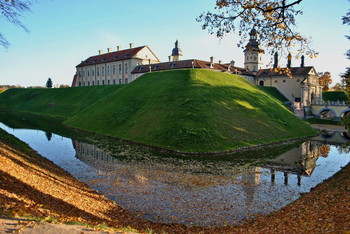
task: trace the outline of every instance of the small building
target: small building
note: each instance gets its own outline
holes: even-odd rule
[[[79,86],[109,85],[114,84],[126,84],[136,79],[131,72],[136,66],[143,64],[148,64],[159,63],[160,61],[150,48],[148,46],[134,47],[134,43],[130,43],[130,48],[123,50],[118,46],[116,51],[112,51],[112,49],[108,48],[106,53],[100,50],[98,55],[92,56],[83,61],[78,65],[76,67],[76,74],[73,80],[72,87]]]

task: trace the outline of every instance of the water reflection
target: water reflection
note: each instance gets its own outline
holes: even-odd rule
[[[297,199],[300,193],[308,192],[311,187],[317,185],[309,181],[302,187],[302,177],[311,177],[316,167],[316,163],[321,154],[323,143],[319,141],[308,141],[284,153],[260,166],[238,165],[231,163],[217,161],[208,174],[208,161],[189,160],[185,163],[173,159],[154,162],[143,161],[135,162],[121,161],[93,145],[73,140],[73,145],[77,152],[76,157],[105,175],[104,180],[97,179],[88,182],[102,189],[106,196],[115,200],[134,213],[150,220],[169,223],[174,222],[207,226],[229,223],[233,224],[246,217],[251,217],[258,213],[268,213],[278,209]]]
[[[311,188],[331,176],[350,161],[349,154],[340,151],[340,139],[344,139],[340,133],[336,133],[331,139],[320,136],[294,147],[283,147],[278,154],[271,156],[274,149],[268,149],[266,154],[261,150],[250,153],[230,155],[224,157],[206,158],[193,158],[168,155],[152,150],[143,150],[108,139],[101,138],[87,143],[85,141],[63,137],[35,130],[11,129],[1,124],[0,126],[4,129],[27,143],[41,154],[69,172],[73,175],[135,214],[153,221],[169,223],[173,222],[194,225],[209,226],[239,223],[244,218],[275,211],[297,199],[301,193],[309,192]]]

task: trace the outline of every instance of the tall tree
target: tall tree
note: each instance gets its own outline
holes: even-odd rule
[[[52,84],[53,86],[51,78],[48,78],[47,82],[46,83],[46,87],[48,88],[52,88]]]
[[[264,37],[260,37],[260,43],[272,54],[278,51],[283,54],[288,52],[292,46],[297,46],[297,56],[302,53],[314,58],[318,53],[310,47],[310,43],[308,39],[295,30],[296,22],[294,17],[303,13],[300,9],[294,9],[304,0],[220,0],[216,0],[216,6],[213,12],[202,13],[197,19],[198,22],[202,22],[202,28],[207,30],[218,37],[222,37],[228,33],[238,31],[239,35],[242,38],[237,45],[243,48],[245,42],[248,37],[248,32],[254,27]]]
[[[345,73],[341,75],[344,81],[343,83],[345,83],[345,90],[350,96],[350,67],[347,67]],[[345,16],[342,17],[343,24],[350,26],[350,9],[349,9]],[[347,59],[349,59],[350,61],[350,48],[346,53]],[[346,35],[346,38],[350,40],[350,35]],[[350,101],[349,102],[350,104]]]
[[[25,25],[24,25],[20,19],[23,15],[23,13],[30,11],[30,7],[33,1],[29,0],[0,0],[0,7],[1,17],[4,17],[7,21],[16,25],[28,32],[28,30]],[[6,48],[10,45],[10,43],[2,33],[0,31],[0,45]]]
[[[327,91],[329,90],[329,86],[332,82],[331,76],[330,72],[324,72],[321,76],[320,78],[319,76],[319,85],[323,86],[322,87],[322,91]]]

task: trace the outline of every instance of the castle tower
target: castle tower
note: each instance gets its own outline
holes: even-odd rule
[[[245,60],[244,64],[246,69],[248,69],[253,72],[257,72],[258,71],[262,68],[263,64],[262,59],[262,55],[264,54],[264,50],[261,49],[258,41],[257,40],[257,32],[254,27],[249,34],[250,34],[250,39],[244,51]]]
[[[171,61],[178,61],[182,60],[182,51],[180,47],[179,49],[179,43],[177,39],[175,43],[175,47],[172,51],[172,55],[170,56],[169,56]]]

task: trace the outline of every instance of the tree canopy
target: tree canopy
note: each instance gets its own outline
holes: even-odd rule
[[[295,8],[304,0],[216,0],[216,6],[213,12],[202,13],[197,19],[198,22],[202,22],[202,28],[207,29],[209,33],[214,34],[218,37],[222,37],[226,34],[237,31],[242,39],[239,41],[238,46],[243,48],[245,41],[247,40],[249,31],[254,27],[261,36],[260,43],[273,55],[277,50],[281,54],[288,54],[295,45],[297,49],[296,55],[304,54],[314,58],[318,53],[311,48],[309,39],[302,35],[296,31],[296,21],[295,17],[302,14],[301,10]]]
[[[53,84],[52,83],[51,77],[50,79],[49,77],[46,83],[46,87],[48,88],[52,88]]]
[[[23,13],[28,12],[30,11],[30,7],[33,1],[29,0],[0,0],[0,7],[1,17],[5,18],[7,21],[15,25],[20,27],[26,31],[28,32],[28,30],[25,25],[24,25],[20,19],[23,15]],[[10,45],[10,43],[2,33],[0,31],[0,45],[6,48]]]
[[[329,86],[332,82],[332,80],[330,72],[324,72],[319,78],[319,85],[323,86],[322,87],[322,91],[327,91],[329,90]]]

